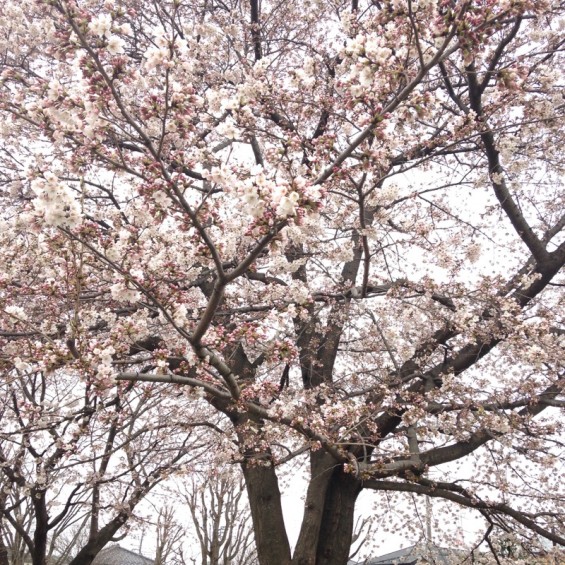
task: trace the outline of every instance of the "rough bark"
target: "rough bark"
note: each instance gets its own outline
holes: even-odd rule
[[[312,452],[310,459],[312,479],[308,487],[300,535],[292,558],[284,524],[277,478],[273,467],[244,464],[243,468],[252,515],[259,561],[260,565],[347,565],[354,526],[354,515],[356,499],[361,489],[361,483],[353,476],[343,472],[341,465],[336,466],[335,460],[323,451]]]
[[[0,495],[0,565],[9,565],[8,556],[8,548],[6,547],[3,535],[4,534],[3,527],[3,520],[4,518],[2,513],[5,509],[6,498],[6,494],[2,493]]]
[[[96,556],[114,536],[127,520],[128,515],[124,513],[119,515],[101,529],[95,537],[91,537],[88,542],[71,561],[69,565],[90,565]]]
[[[0,537],[0,565],[9,565],[8,556],[8,551],[2,539]]]
[[[327,490],[320,532],[315,565],[347,565],[352,538],[354,525],[355,504],[361,489],[361,483],[352,475],[343,472],[342,466],[336,466],[332,473],[330,483]]]
[[[311,480],[309,484],[304,509],[304,516],[300,533],[293,559],[293,565],[316,565],[316,551],[320,538],[321,523],[324,516],[324,509],[328,487],[331,483],[332,471],[335,461],[329,454],[320,451],[310,453]]]
[[[46,565],[48,524],[49,518],[45,501],[45,491],[40,491],[38,490],[32,494],[34,495],[33,501],[35,513],[36,523],[33,539],[33,543],[34,549],[31,556],[33,565]]]
[[[291,565],[291,559],[290,548],[285,528],[281,504],[281,499],[277,476],[274,468],[270,464],[266,465],[253,461],[246,461],[242,465],[250,506],[259,561],[260,565]]]

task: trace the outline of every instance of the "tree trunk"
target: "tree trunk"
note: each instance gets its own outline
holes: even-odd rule
[[[315,565],[347,565],[352,539],[354,525],[355,505],[357,497],[361,490],[361,482],[350,474],[344,472],[341,465],[334,468],[326,493],[326,497],[320,531]]]
[[[252,516],[258,555],[259,565],[347,565],[353,533],[355,504],[358,495],[361,489],[361,482],[351,475],[343,472],[342,467],[329,454],[320,450],[310,454],[311,478],[306,497],[302,526],[294,555],[291,560],[290,550],[283,519],[278,482],[274,467],[261,465],[256,462],[242,464]]]
[[[98,553],[100,552],[127,520],[129,516],[125,513],[121,513],[105,526],[99,530],[94,539],[90,538],[88,542],[71,561],[68,565],[90,565]]]
[[[281,504],[281,497],[275,470],[270,463],[266,467],[264,462],[250,460],[242,464],[250,506],[259,561],[260,565],[291,565],[290,548],[285,528]]]
[[[32,565],[46,565],[47,541],[49,516],[47,510],[45,499],[45,490],[32,489],[33,503],[35,514],[35,529],[33,538]]]
[[[323,451],[310,452],[310,474],[311,478],[308,488],[304,509],[304,514],[299,537],[292,561],[293,565],[316,565],[316,556],[322,522],[324,518],[324,511],[328,487],[331,482],[333,469],[335,465],[335,461],[332,456]]]
[[[0,536],[0,565],[9,565],[8,554],[8,550]]]
[[[6,498],[6,494],[0,491],[0,565],[9,565],[8,554],[8,549],[5,544],[4,537],[3,522],[4,518],[2,513],[5,509]]]

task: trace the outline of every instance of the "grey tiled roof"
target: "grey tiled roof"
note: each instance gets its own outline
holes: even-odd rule
[[[423,563],[428,563],[436,565],[448,565],[456,552],[447,549],[435,547],[426,548],[421,546],[411,546],[406,548],[374,558],[368,559],[357,564],[358,565],[413,565]]]
[[[102,549],[92,562],[92,565],[155,565],[153,560],[123,548],[117,545]]]

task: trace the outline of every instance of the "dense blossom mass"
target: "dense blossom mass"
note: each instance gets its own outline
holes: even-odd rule
[[[172,473],[181,478],[197,468],[242,467],[260,565],[346,565],[354,528],[356,501],[372,490],[389,499],[374,515],[380,527],[418,527],[405,504],[423,494],[475,512],[482,529],[473,543],[496,551],[501,536],[527,556],[558,555],[565,542],[563,451],[564,335],[565,194],[563,190],[563,39],[565,4],[554,0],[330,0],[304,3],[296,0],[21,0],[0,6],[0,342],[1,348],[0,531],[16,531],[37,565],[44,565],[59,527],[82,520],[89,535],[71,565],[86,564],[134,518],[139,501]],[[299,540],[292,548],[283,521],[279,480],[299,463],[307,464],[309,479]],[[396,525],[390,505],[407,511]]]

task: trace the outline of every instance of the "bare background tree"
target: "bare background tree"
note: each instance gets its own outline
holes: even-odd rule
[[[216,476],[205,476],[191,479],[182,493],[183,501],[189,510],[199,543],[201,558],[194,561],[199,565],[253,565],[257,563],[251,518],[245,492],[245,484],[231,471],[227,470]]]
[[[158,513],[156,527],[156,542],[155,565],[174,565],[177,563],[182,563],[182,545],[186,540],[187,537],[186,526],[179,523],[176,518],[175,507],[177,512],[179,511],[179,503],[172,506],[163,506]]]

